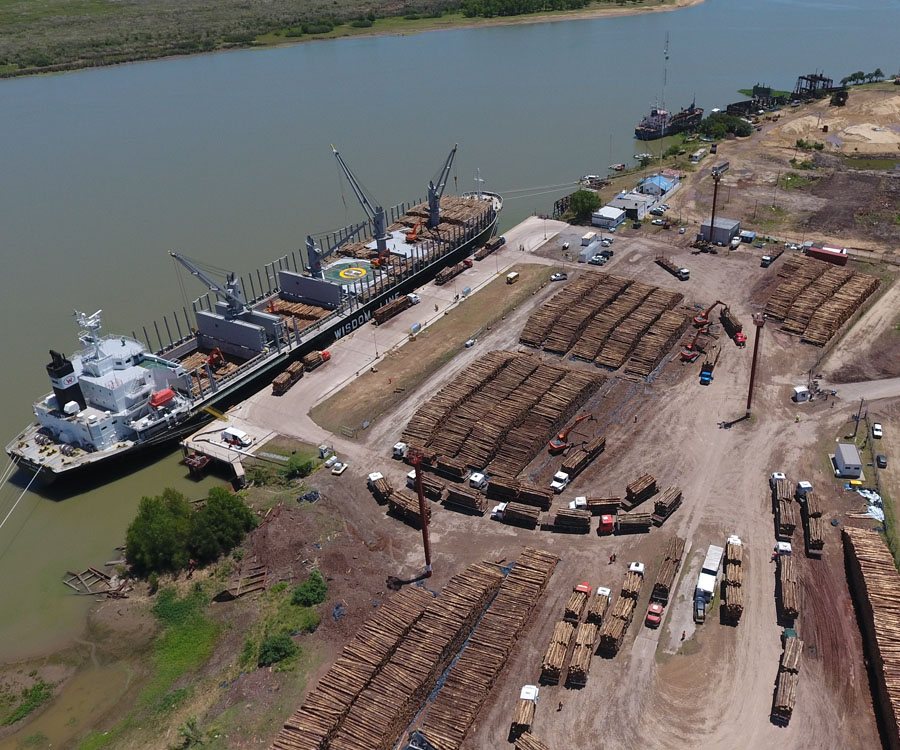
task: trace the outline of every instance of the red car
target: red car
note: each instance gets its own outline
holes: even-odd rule
[[[662,613],[664,608],[663,605],[657,602],[653,602],[649,606],[645,622],[646,627],[656,628],[660,625]]]

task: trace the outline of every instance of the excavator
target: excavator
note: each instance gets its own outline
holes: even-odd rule
[[[548,445],[548,449],[551,455],[557,455],[573,446],[567,440],[570,432],[581,422],[585,420],[594,420],[593,414],[586,414],[576,418],[572,424],[552,438]]]
[[[709,317],[714,308],[719,305],[726,307],[725,303],[717,299],[713,304],[709,306],[706,310],[693,318],[694,327],[702,328],[709,325],[710,322]]]
[[[218,370],[227,363],[220,348],[217,347],[212,350],[206,360],[207,364],[214,370]]]
[[[406,242],[416,242],[419,238],[419,230],[421,229],[422,223],[421,219],[416,222],[416,223],[412,229],[407,233],[406,238]]]
[[[694,362],[699,356],[701,352],[698,342],[701,336],[708,331],[708,327],[699,327],[691,342],[682,350],[680,355],[682,362]]]

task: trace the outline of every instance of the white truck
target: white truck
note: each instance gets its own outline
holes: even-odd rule
[[[399,442],[394,444],[392,450],[392,454],[395,459],[403,459],[407,456],[409,448],[408,444],[404,442]]]
[[[724,550],[721,546],[709,545],[700,573],[695,591],[695,602],[694,621],[699,624],[704,622],[709,607],[716,593]]]
[[[521,689],[519,699],[516,706],[514,719],[512,725],[511,730],[513,734],[517,735],[530,730],[533,722],[536,704],[538,700],[539,692],[538,686],[534,685],[526,685]]]
[[[493,507],[491,514],[491,518],[493,519],[502,521],[503,519],[507,504],[506,502],[502,502]]]
[[[557,494],[561,493],[570,482],[570,476],[565,472],[559,471],[555,473],[549,487]]]
[[[224,442],[230,445],[243,448],[248,447],[252,444],[253,438],[247,433],[239,429],[232,427],[228,427],[222,431],[221,436]]]
[[[384,478],[383,474],[379,472],[373,472],[368,475],[367,480],[367,486],[370,490],[374,489],[375,482]]]
[[[587,510],[587,500],[586,496],[577,496],[574,500],[569,502],[568,508],[574,510]]]
[[[485,474],[480,472],[473,472],[469,478],[469,486],[475,489],[482,491],[486,490],[488,485],[488,480]]]

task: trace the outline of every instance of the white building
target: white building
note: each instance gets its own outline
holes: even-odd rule
[[[862,472],[862,462],[858,450],[854,444],[842,443],[838,443],[835,452],[835,459],[836,475],[842,477],[857,478],[861,476]]]
[[[656,201],[656,197],[651,195],[647,195],[634,191],[627,193],[621,193],[608,204],[609,207],[617,208],[623,210],[627,218],[633,220],[642,220],[653,206]]]
[[[607,205],[592,213],[592,225],[603,228],[608,230],[617,227],[625,221],[626,215],[623,209]]]
[[[642,194],[660,197],[672,193],[678,185],[676,179],[666,177],[656,174],[648,177],[641,182],[637,189]]]

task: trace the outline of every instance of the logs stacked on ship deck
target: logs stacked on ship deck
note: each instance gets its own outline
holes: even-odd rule
[[[454,750],[460,746],[507,660],[523,627],[527,624],[555,569],[558,559],[557,555],[527,547],[520,555],[511,571],[501,585],[491,605],[475,629],[465,649],[451,668],[438,695],[425,712],[422,733],[437,750]]]
[[[437,598],[433,600],[385,665],[353,703],[342,724],[329,743],[330,750],[387,750],[392,747],[433,688],[438,678],[455,655],[503,580],[503,576],[495,568],[482,564],[476,564],[450,579]]]
[[[626,499],[632,508],[651,497],[657,492],[656,481],[654,477],[647,472],[626,486]]]
[[[575,645],[567,673],[567,684],[582,685],[586,683],[597,638],[598,626],[592,623],[581,623],[577,629],[575,637]]]
[[[800,592],[799,573],[793,559],[787,555],[778,555],[778,562],[779,584],[781,595],[781,605],[784,616],[790,619],[796,618],[800,611]]]
[[[549,748],[542,742],[537,739],[529,732],[525,732],[518,737],[515,742],[515,750],[549,750]]]
[[[865,654],[870,668],[873,699],[876,710],[881,716],[887,747],[893,748],[900,747],[900,626],[900,578],[889,549],[877,531],[845,527],[842,534],[848,579],[857,614],[860,620]]]
[[[626,372],[646,377],[653,371],[665,355],[676,343],[690,323],[690,318],[685,314],[669,310],[663,313],[655,324],[642,336],[625,367]]]
[[[554,684],[559,681],[569,648],[575,633],[576,624],[565,621],[559,621],[555,626],[542,660],[542,680]]]
[[[416,528],[421,528],[421,517],[418,498],[406,492],[399,490],[393,490],[387,499],[387,502],[389,511],[408,524]],[[426,513],[426,519],[430,524],[431,514],[431,507],[426,505],[425,509]]]
[[[338,658],[304,702],[285,723],[272,746],[276,750],[322,750],[340,727],[355,700],[394,653],[400,643],[433,600],[433,596],[421,588],[407,588],[387,599],[344,648]]]
[[[803,340],[821,346],[828,342],[841,326],[865,301],[877,288],[880,282],[877,277],[839,267],[817,259],[793,255],[782,266],[778,276],[785,278],[773,292],[766,305],[767,316],[784,321],[783,327],[787,331],[801,335]]]

